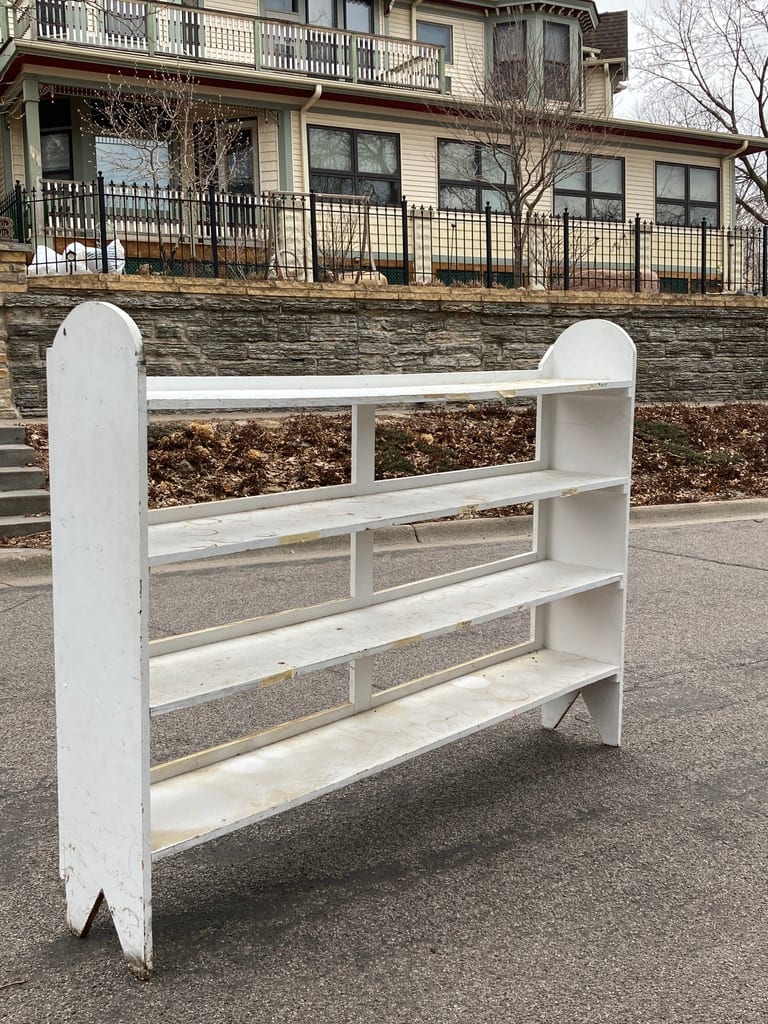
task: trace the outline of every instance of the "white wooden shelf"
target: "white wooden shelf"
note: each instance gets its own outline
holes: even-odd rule
[[[403,375],[350,376],[331,378],[254,378],[150,377],[147,381],[147,400],[150,411],[196,409],[238,410],[257,407],[266,408],[404,404],[416,402],[497,401],[550,394],[632,389],[632,380],[603,380],[583,377],[551,378],[529,371],[456,374],[459,380],[455,383],[443,373]]]
[[[107,303],[86,303],[69,313],[48,354],[60,848],[69,928],[85,935],[105,896],[126,957],[136,975],[147,977],[152,963],[152,862],[267,817],[540,705],[543,726],[554,729],[580,694],[604,743],[620,743],[630,470],[635,354],[626,332],[606,321],[584,320],[565,330],[535,369],[497,372],[281,378],[146,378],[141,336],[128,315]],[[147,416],[148,410],[317,408],[351,407],[352,480],[339,486],[147,511]],[[349,594],[341,599],[149,642],[150,567],[349,534]],[[537,399],[537,445],[533,461],[395,480],[375,480],[375,407],[427,402],[505,401],[518,398]],[[380,528],[521,503],[534,503],[531,550],[504,559],[485,549],[471,566],[375,592],[373,531]],[[150,731],[153,717],[273,685],[312,687],[311,671],[349,664],[349,699],[330,708],[210,748],[201,738],[198,750],[150,768]],[[373,686],[373,657],[431,638],[458,632],[521,611],[530,613],[530,637],[516,648],[486,651],[461,664],[434,667],[385,690]],[[258,566],[252,568],[247,586],[258,589]]]
[[[361,531],[480,511],[493,508],[577,494],[590,490],[627,486],[627,478],[548,470],[475,478],[465,481],[331,499],[185,519],[183,506],[174,510],[180,518],[175,522],[149,523],[149,556],[151,565],[167,564],[348,534]]]
[[[459,630],[560,598],[621,581],[621,573],[548,561],[541,561],[398,599],[273,630],[202,645],[150,659],[151,709],[155,713],[188,707],[256,687],[269,686],[315,670],[414,644],[426,639]]]
[[[274,815],[509,718],[616,674],[618,666],[560,652],[541,650],[438,685],[362,713],[269,746],[154,784],[151,789],[152,815],[152,857],[158,859]]]

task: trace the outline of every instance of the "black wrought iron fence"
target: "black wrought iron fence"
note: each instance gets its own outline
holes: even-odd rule
[[[440,284],[464,287],[522,287],[551,290],[613,290],[686,293],[737,292],[768,295],[768,226],[760,224],[735,228],[716,228],[704,221],[696,227],[661,225],[634,218],[625,222],[587,221],[564,214],[517,219],[487,207],[481,214],[411,205],[377,206],[364,197],[272,192],[257,196],[218,192],[213,186],[203,191],[107,184],[101,176],[92,183],[49,181],[28,192],[20,185],[0,203],[0,215],[11,218],[16,239],[35,245],[32,273],[106,272],[247,279],[270,278],[311,282],[357,282],[369,278],[394,284]]]

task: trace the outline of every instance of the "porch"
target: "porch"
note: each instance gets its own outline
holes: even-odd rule
[[[443,47],[414,41],[250,16],[170,3],[121,0],[24,0],[0,7],[0,46],[13,42],[52,43],[60,53],[62,44],[157,58],[160,66],[168,57],[279,74],[328,79],[437,95],[446,91]]]

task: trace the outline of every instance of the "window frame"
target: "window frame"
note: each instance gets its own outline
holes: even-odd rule
[[[692,222],[690,212],[692,206],[703,207],[711,207],[715,214],[714,220],[706,219],[707,227],[720,228],[721,192],[721,180],[720,169],[716,167],[667,161],[655,161],[655,218],[657,226],[682,227],[695,228],[701,226],[702,218]],[[665,167],[683,168],[685,178],[685,195],[684,199],[659,198],[659,170]],[[716,183],[716,201],[711,203],[706,201],[690,199],[690,174],[692,170],[703,170],[714,174]],[[685,207],[685,224],[675,224],[661,221],[659,217],[659,208],[666,206],[681,206]]]
[[[582,219],[608,223],[619,223],[625,219],[626,211],[626,161],[624,157],[598,154],[585,154],[583,158],[586,164],[584,189],[559,188],[557,184],[557,168],[553,183],[553,216],[560,216],[556,209],[558,197],[584,198],[586,202],[586,214]],[[616,194],[592,188],[592,159],[618,161],[621,166],[621,192]],[[616,218],[609,219],[593,216],[593,202],[598,199],[607,200],[619,199],[621,203],[621,215]],[[562,155],[573,159],[581,155],[565,151]],[[571,217],[575,215],[569,210]]]
[[[576,19],[538,11],[526,11],[525,13],[505,14],[489,18],[486,39],[486,71],[490,76],[504,78],[500,73],[504,65],[513,62],[498,60],[498,30],[506,25],[517,24],[521,26],[523,37],[523,50],[520,59],[527,73],[522,77],[527,84],[527,95],[530,106],[568,104],[580,110],[584,110],[583,57],[583,39],[581,27]],[[546,96],[546,50],[545,37],[547,24],[568,28],[568,78],[565,98]]]
[[[571,25],[563,21],[558,21],[545,17],[542,21],[542,56],[541,79],[541,93],[545,102],[568,102],[573,92],[573,77],[574,73],[571,34]],[[550,28],[566,30],[567,36],[567,58],[565,62],[548,58],[547,51],[547,35]],[[558,85],[563,86],[565,95],[552,95],[548,93],[547,86],[551,79],[555,80],[555,93]],[[554,70],[555,74],[548,77],[548,69]]]
[[[494,187],[494,183],[482,177],[482,163],[483,149],[491,148],[478,141],[444,138],[437,138],[437,147],[438,209],[447,211],[473,213],[483,213],[486,205],[483,201],[483,192],[492,189],[502,196],[502,192]],[[460,145],[474,148],[475,166],[478,175],[474,178],[464,179],[443,177],[441,173],[441,148],[443,144]],[[444,187],[452,187],[475,190],[475,207],[471,210],[453,206],[443,206],[441,199],[441,194]]]
[[[431,28],[438,28],[446,31],[448,35],[448,45],[444,47],[446,65],[453,65],[454,61],[453,36],[453,25],[443,22],[438,22],[425,19],[418,19],[416,22],[416,41],[424,43],[426,45],[444,45],[436,43],[432,40],[422,39],[419,36],[419,30],[421,26],[428,26]]]
[[[313,176],[318,175],[352,178],[353,190],[357,189],[360,180],[370,180],[394,183],[395,200],[391,203],[370,205],[395,206],[402,200],[402,174],[401,141],[399,133],[389,132],[379,132],[367,129],[356,129],[343,126],[317,124],[307,126],[307,154],[310,191],[316,191],[312,186]],[[343,132],[351,137],[351,169],[323,168],[312,163],[312,130]],[[395,149],[397,160],[397,168],[396,175],[386,175],[363,171],[359,168],[357,139],[363,136],[387,137],[395,140]],[[365,194],[354,190],[349,197],[359,197]]]

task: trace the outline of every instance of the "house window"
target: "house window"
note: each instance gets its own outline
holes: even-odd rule
[[[479,143],[438,140],[439,208],[446,209],[482,212],[489,203],[493,211],[502,212],[508,209],[502,188],[512,186],[513,177],[510,157],[508,151],[501,149],[492,149]]]
[[[433,22],[417,21],[416,26],[416,37],[417,41],[432,45],[444,46],[446,64],[453,64],[452,35],[452,26]]]
[[[527,25],[523,20],[494,25],[494,69],[497,80],[505,93],[517,96],[527,95],[529,86],[526,55],[527,41]]]
[[[73,173],[71,115],[70,101],[66,99],[42,100],[39,105],[39,117],[40,121],[42,177],[46,179],[73,180]]]
[[[697,226],[705,219],[710,226],[719,227],[719,174],[717,169],[677,164],[656,163],[656,218],[658,225]]]
[[[554,214],[561,215],[566,208],[571,216],[594,220],[615,221],[624,220],[624,159],[563,153],[559,154],[554,186]]]
[[[344,6],[345,18],[345,28],[350,32],[369,34],[373,34],[373,5],[372,0],[345,0]]]
[[[265,11],[279,13],[286,15],[294,15],[298,14],[298,0],[265,0]]]
[[[338,27],[342,18],[344,26],[348,31],[365,34],[373,34],[373,0],[264,0],[263,9],[267,16],[271,13],[278,14],[287,19],[292,20],[304,21],[308,24],[326,28]]]
[[[568,101],[571,97],[570,27],[566,24],[544,21],[544,30],[543,96],[547,100]]]
[[[108,136],[97,136],[95,140],[95,153],[97,170],[101,172],[106,182],[110,182],[168,187],[171,182],[171,163],[169,145],[150,139],[133,139]]]
[[[226,187],[228,192],[239,194],[250,195],[255,192],[254,167],[254,151],[252,131],[244,128],[233,142],[225,158]]]
[[[347,195],[368,196],[373,205],[392,205],[400,200],[400,168],[399,135],[325,127],[310,127],[308,131],[310,183],[311,191],[335,195]]]

